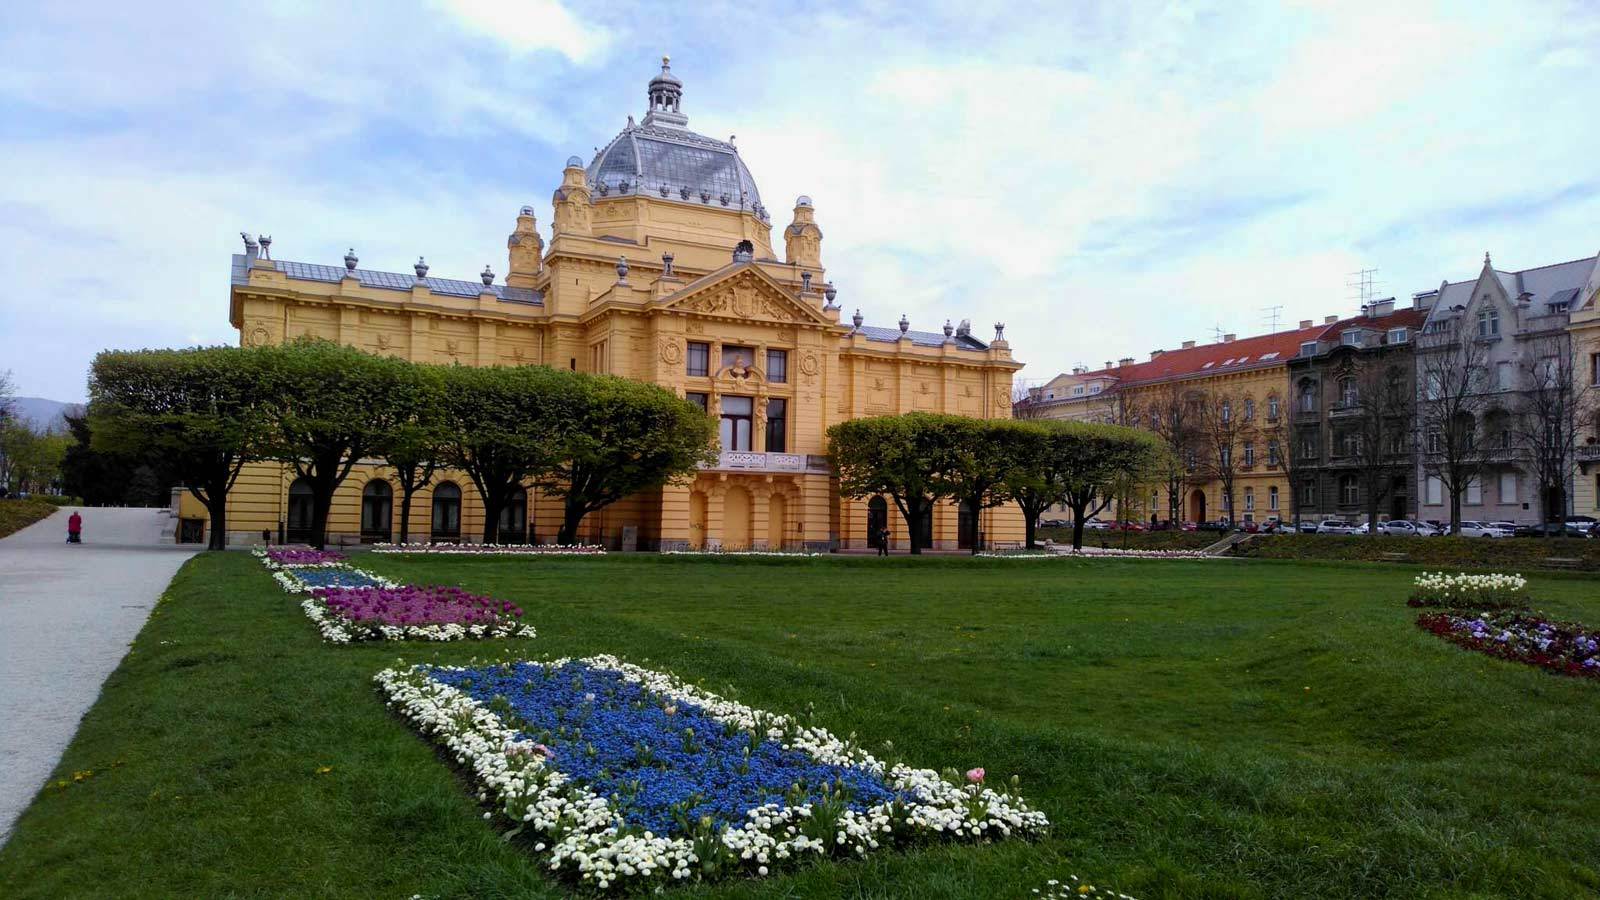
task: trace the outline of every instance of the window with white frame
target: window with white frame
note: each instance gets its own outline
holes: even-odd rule
[[[1342,506],[1356,506],[1359,502],[1359,484],[1356,476],[1347,474],[1340,477],[1339,487],[1340,491],[1340,501]]]
[[[1442,481],[1436,476],[1429,476],[1426,481],[1425,492],[1425,502],[1429,505],[1440,505],[1442,502]]]
[[[1338,385],[1341,406],[1348,407],[1355,406],[1359,399],[1359,392],[1355,378],[1347,375],[1339,380]]]
[[[1269,486],[1268,493],[1269,511],[1279,511],[1279,488],[1276,486]]]
[[[1304,412],[1316,412],[1316,390],[1315,383],[1308,380],[1301,382],[1299,390],[1299,411]]]
[[[1510,390],[1515,388],[1515,371],[1514,367],[1510,361],[1500,361],[1497,365],[1497,374],[1496,387],[1501,390]]]
[[[1278,419],[1280,411],[1280,407],[1279,398],[1275,395],[1268,396],[1268,421],[1274,421]],[[1596,372],[1596,383],[1600,383],[1600,354],[1596,354],[1595,364]]]
[[[1362,343],[1362,334],[1359,330],[1345,331],[1341,335],[1341,341],[1344,346],[1354,346],[1359,347]]]
[[[1084,391],[1084,387],[1081,385],[1074,387],[1072,392],[1074,396],[1078,396],[1083,395]]]
[[[1500,473],[1499,480],[1499,497],[1502,504],[1517,503],[1517,473],[1508,471]]]
[[[1225,399],[1221,402],[1220,413],[1222,422],[1227,423],[1231,421],[1232,413],[1231,401]]]
[[[1484,338],[1498,336],[1500,332],[1500,325],[1498,311],[1491,307],[1479,311],[1477,315],[1478,329],[1478,336]]]
[[[1388,334],[1388,343],[1393,344],[1407,343],[1409,339],[1408,329],[1403,327],[1389,329]]]
[[[1253,442],[1245,442],[1243,445],[1243,466],[1248,467],[1253,466],[1255,461],[1255,454]]]
[[[1481,483],[1476,477],[1466,483],[1464,494],[1465,499],[1464,502],[1471,505],[1481,505],[1482,501],[1482,488]]]
[[[1267,452],[1268,456],[1267,462],[1269,466],[1278,466],[1280,463],[1280,449],[1278,441],[1273,440],[1268,442]]]
[[[1253,487],[1246,487],[1244,490],[1244,508],[1246,512],[1253,512],[1255,509],[1255,496]]]
[[[1221,447],[1219,453],[1219,464],[1225,469],[1232,465],[1232,458],[1231,447]]]

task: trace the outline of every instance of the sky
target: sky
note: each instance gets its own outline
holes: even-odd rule
[[[551,193],[570,154],[588,159],[645,108],[645,85],[670,53],[692,130],[736,140],[781,234],[797,194],[814,197],[826,268],[847,316],[859,307],[869,324],[892,325],[904,313],[922,331],[968,317],[981,339],[1002,321],[1025,380],[1232,332],[1250,334],[1357,309],[1350,273],[1376,267],[1377,297],[1409,294],[1476,275],[1487,250],[1501,269],[1531,268],[1600,252],[1600,119],[1593,104],[1593,51],[1600,46],[1600,4],[1540,2],[1032,3],[580,3],[551,0],[385,0],[381,2],[10,2],[0,28],[0,371],[12,370],[19,394],[82,401],[88,364],[98,350],[238,342],[227,320],[229,254],[241,251],[240,231],[272,234],[274,257],[334,264],[353,246],[363,267],[405,272],[423,254],[437,276],[472,279],[486,262],[501,272],[517,208],[534,205],[547,240]]]

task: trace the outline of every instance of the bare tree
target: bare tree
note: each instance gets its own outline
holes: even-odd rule
[[[15,386],[11,370],[0,371],[0,427],[7,425],[15,416],[14,408]]]
[[[1175,381],[1158,387],[1142,404],[1124,404],[1132,422],[1141,423],[1166,443],[1171,452],[1161,460],[1156,477],[1163,482],[1166,489],[1169,520],[1175,524],[1180,523],[1183,515],[1182,495],[1186,473],[1184,461],[1193,451],[1198,429],[1197,412],[1191,403],[1185,400],[1182,386]]]
[[[1538,485],[1538,503],[1542,522],[1558,521],[1565,512],[1567,490],[1575,465],[1575,456],[1580,437],[1593,425],[1595,411],[1588,392],[1580,389],[1577,382],[1570,336],[1564,332],[1539,338],[1532,343],[1519,363],[1522,385],[1517,397],[1518,407],[1511,419],[1512,438],[1525,459]]]
[[[1199,403],[1198,433],[1194,442],[1197,448],[1197,468],[1203,475],[1220,484],[1224,501],[1224,509],[1230,524],[1236,524],[1234,493],[1235,482],[1240,469],[1240,449],[1245,441],[1254,437],[1256,424],[1243,414],[1243,401],[1237,393],[1225,391],[1207,391]]]
[[[1479,439],[1479,418],[1488,405],[1486,359],[1486,345],[1461,331],[1457,323],[1445,322],[1442,329],[1419,337],[1417,349],[1420,360],[1416,423],[1421,439],[1419,454],[1424,474],[1438,479],[1449,498],[1450,532],[1459,534],[1460,510],[1463,493],[1481,476],[1486,456],[1486,442]]]
[[[1365,496],[1370,535],[1378,536],[1378,511],[1382,500],[1389,494],[1397,467],[1409,460],[1408,447],[1413,402],[1405,374],[1394,362],[1377,357],[1367,357],[1355,361],[1337,375],[1336,384],[1340,392],[1339,407],[1345,411],[1341,434],[1346,441],[1346,457],[1352,460],[1359,472]]]
[[[1028,382],[1019,380],[1013,382],[1011,390],[1012,408],[1012,418],[1017,419],[1034,419],[1045,418],[1044,400],[1039,386],[1030,386]]]

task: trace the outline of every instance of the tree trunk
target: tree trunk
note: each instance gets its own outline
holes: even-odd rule
[[[412,502],[416,489],[402,485],[402,506],[400,512],[399,544],[405,544],[409,542],[409,520]]]
[[[324,492],[319,483],[321,479],[313,479],[313,501],[312,542],[313,546],[320,550],[325,549],[327,524],[331,508],[331,491]]]
[[[498,521],[505,504],[504,497],[485,495],[485,504],[483,534],[483,543],[492,544],[498,542]]]
[[[924,502],[921,497],[908,497],[906,507],[908,512],[907,521],[909,540],[909,554],[914,555],[921,555],[920,524],[923,514]]]
[[[1450,508],[1450,521],[1448,524],[1448,533],[1452,535],[1459,536],[1460,530],[1460,512],[1461,500],[1460,489],[1456,489],[1451,491]]]
[[[1083,504],[1070,504],[1074,514],[1072,545],[1074,550],[1082,549],[1087,503]]]
[[[557,542],[564,546],[571,546],[577,543],[576,534],[587,512],[579,505],[569,502],[564,505],[563,522],[558,532]]]
[[[210,532],[208,540],[208,550],[225,550],[227,546],[227,536],[226,491],[209,490],[205,498],[195,495],[200,498],[208,510],[210,518]]]
[[[1037,517],[1031,514],[1026,507],[1023,507],[1025,522],[1025,549],[1031,550],[1036,548],[1036,539]]]

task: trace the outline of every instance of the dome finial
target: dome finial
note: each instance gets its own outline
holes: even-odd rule
[[[682,82],[670,72],[670,56],[663,55],[661,70],[649,83],[647,90],[649,106],[642,124],[646,127],[657,125],[672,128],[684,128],[687,124],[687,118],[681,111]]]

